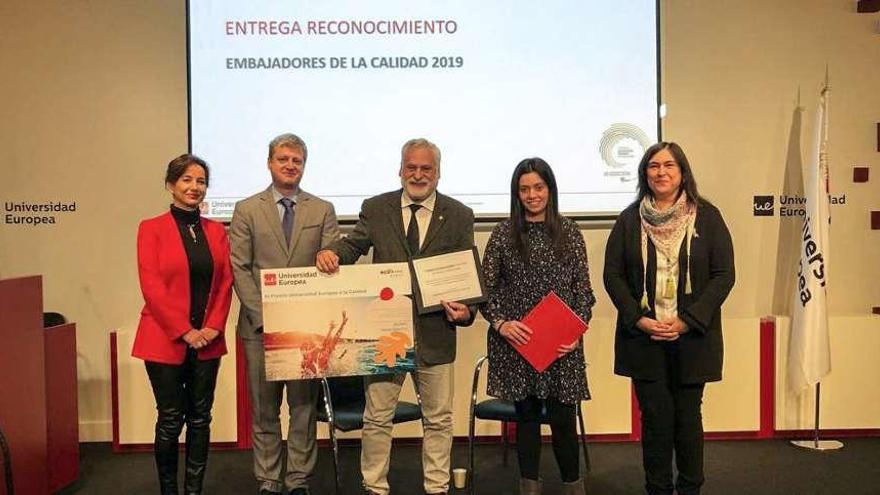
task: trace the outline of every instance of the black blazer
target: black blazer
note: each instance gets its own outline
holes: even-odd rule
[[[361,256],[373,249],[373,263],[407,262],[410,254],[403,226],[401,207],[401,189],[369,198],[363,202],[357,223],[352,233],[329,246],[340,258],[340,264],[352,264]],[[472,210],[458,201],[438,192],[432,217],[421,250],[420,255],[433,255],[469,249],[474,246],[474,215]],[[453,362],[456,354],[456,326],[448,321],[443,311],[418,316],[413,303],[415,344],[417,357],[420,364],[435,365]],[[461,324],[466,327],[472,323],[476,312],[472,307],[470,321]]]
[[[688,263],[685,241],[679,253],[678,316],[691,327],[678,340],[680,356],[680,379],[682,383],[700,383],[720,380],[723,361],[723,344],[721,322],[721,306],[734,285],[735,275],[733,248],[730,234],[718,209],[706,200],[699,200],[695,222],[695,233],[691,245],[690,258],[691,294],[685,294],[685,279]],[[617,219],[607,242],[603,278],[606,289],[618,311],[615,340],[615,374],[654,381],[665,376],[665,360],[663,342],[651,340],[649,336],[634,325],[643,316],[654,318],[654,288],[656,284],[656,249],[649,239],[646,273],[647,285],[643,279],[640,219],[637,202],[624,210]],[[646,284],[648,289],[649,310],[644,310],[639,306]]]

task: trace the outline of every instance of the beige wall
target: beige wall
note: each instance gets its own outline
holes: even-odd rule
[[[0,224],[0,277],[43,273],[46,309],[63,312],[78,323],[78,353],[81,432],[84,439],[105,440],[110,438],[109,330],[134,328],[140,303],[135,264],[135,236],[138,220],[162,211],[168,201],[162,186],[163,163],[187,148],[185,10],[184,1],[55,1],[0,2],[0,201],[76,200],[78,212],[60,216],[57,226],[27,227]],[[832,81],[830,141],[834,194],[846,194],[847,205],[833,208],[830,310],[836,316],[866,316],[872,305],[880,305],[878,232],[868,230],[868,209],[880,207],[880,168],[875,167],[869,184],[851,184],[851,166],[878,164],[875,123],[880,121],[880,62],[878,14],[855,14],[855,2],[848,0],[792,0],[769,2],[758,0],[664,0],[662,4],[663,99],[668,106],[664,137],[680,142],[689,155],[703,193],[719,205],[733,233],[739,280],[724,309],[728,318],[752,319],[771,312],[779,218],[754,218],[751,212],[753,194],[780,194],[791,119],[799,87],[804,107],[805,143],[826,64]],[[605,396],[617,403],[622,399],[610,371],[610,336],[598,333],[588,345],[591,360],[609,380],[594,384],[597,410]],[[598,292],[597,318],[610,320],[614,313],[600,284],[606,226],[598,225],[585,231]],[[462,344],[468,357],[485,341],[476,333]],[[460,364],[459,386],[469,382],[470,357]],[[852,354],[865,352],[855,343],[840,339]],[[619,428],[612,417],[601,421],[609,431]],[[460,393],[455,412],[460,419],[465,395]],[[261,164],[254,163],[254,173],[266,173]],[[388,174],[395,168],[393,156],[389,156]],[[876,328],[877,319],[865,323]],[[484,245],[486,233],[477,236]]]
[[[0,224],[0,277],[42,273],[46,309],[63,313],[78,323],[79,411],[83,438],[108,439],[110,435],[109,331],[136,325],[140,302],[135,262],[135,236],[139,220],[160,212],[169,203],[163,188],[163,165],[187,147],[185,20],[184,2],[174,1],[157,2],[19,1],[0,3],[0,156],[2,201],[77,200],[77,213],[63,215],[54,227],[25,227]]]

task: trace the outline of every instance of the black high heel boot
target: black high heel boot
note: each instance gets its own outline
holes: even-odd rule
[[[210,434],[210,413],[207,417],[193,418],[188,420],[187,428],[184,491],[186,495],[201,495],[203,483],[206,468],[209,448]]]
[[[171,448],[167,444],[160,447],[157,442],[155,453],[155,458],[159,479],[160,491],[161,495],[179,495],[178,486],[177,474],[178,454],[177,444]]]

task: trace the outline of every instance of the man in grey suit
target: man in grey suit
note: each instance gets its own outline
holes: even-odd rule
[[[241,302],[237,329],[245,348],[251,405],[255,476],[260,484],[260,494],[280,494],[285,486],[291,495],[309,494],[308,484],[315,466],[317,457],[315,411],[317,383],[309,380],[268,382],[265,375],[260,270],[269,268],[312,266],[317,252],[338,238],[338,224],[332,204],[304,191],[299,187],[307,159],[307,149],[304,141],[294,134],[281,134],[269,144],[268,165],[273,183],[265,190],[237,203],[229,229],[235,290]],[[286,385],[290,419],[288,432],[286,474],[284,474],[282,440],[279,416],[283,390]]]
[[[436,145],[425,139],[412,139],[402,146],[399,174],[403,188],[367,199],[363,203],[358,222],[350,236],[335,242],[317,254],[316,265],[319,270],[329,273],[335,272],[340,264],[350,264],[373,249],[373,261],[377,263],[406,261],[415,254],[432,255],[469,249],[474,245],[474,216],[472,210],[461,203],[435,191],[440,175],[440,152]],[[476,309],[457,302],[444,302],[444,311],[418,316],[414,310],[414,331],[418,371],[414,377],[421,397],[424,435],[422,456],[425,492],[429,494],[446,494],[449,489],[450,458],[453,434],[452,402],[453,398],[453,363],[456,352],[456,325],[467,326],[473,322]],[[367,392],[362,439],[361,467],[366,493],[382,495],[391,493],[387,479],[392,435],[392,420],[405,374],[365,376]]]

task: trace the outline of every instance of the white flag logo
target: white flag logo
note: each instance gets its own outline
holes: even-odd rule
[[[816,124],[810,159],[806,163],[804,174],[804,189],[806,198],[804,219],[800,234],[799,266],[797,270],[788,361],[788,382],[792,391],[799,392],[818,383],[831,370],[826,296],[828,271],[829,227],[829,183],[827,154],[827,127],[828,123],[827,102],[829,92],[827,86],[821,92],[816,118]]]

